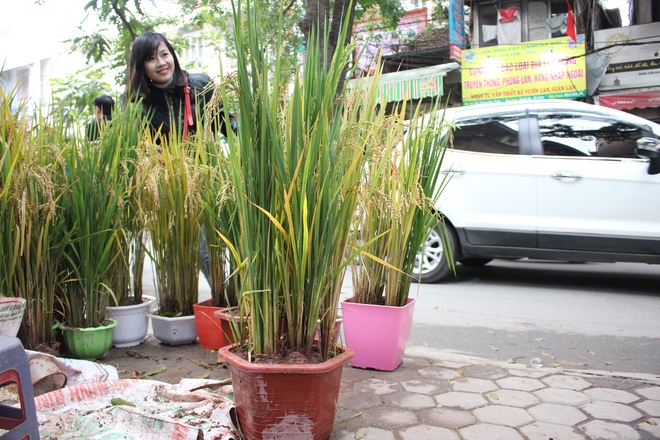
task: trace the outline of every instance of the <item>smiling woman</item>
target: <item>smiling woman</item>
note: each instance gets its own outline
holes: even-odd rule
[[[196,132],[199,118],[204,117],[206,104],[213,98],[214,85],[210,77],[205,74],[189,73],[181,69],[176,53],[168,40],[159,33],[147,32],[138,37],[133,43],[129,59],[129,77],[125,95],[128,100],[134,102],[142,100],[143,114],[148,115],[154,131],[165,137],[176,133],[184,139]],[[216,125],[217,129],[226,135],[226,131],[223,111],[217,111],[219,119]],[[235,128],[235,121],[232,115],[229,115],[231,127]]]

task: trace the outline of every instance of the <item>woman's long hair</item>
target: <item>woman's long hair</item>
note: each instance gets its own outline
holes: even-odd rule
[[[153,56],[161,42],[164,42],[172,57],[174,62],[174,85],[179,86],[185,86],[187,83],[187,73],[181,69],[177,55],[169,41],[161,34],[150,32],[146,32],[138,37],[133,43],[131,49],[129,59],[129,67],[127,87],[125,97],[129,101],[136,102],[140,99],[149,102],[149,86],[150,80],[146,74],[144,67],[145,62],[152,56]]]

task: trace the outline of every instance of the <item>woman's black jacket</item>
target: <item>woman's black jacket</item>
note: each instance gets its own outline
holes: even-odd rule
[[[156,132],[160,128],[162,136],[168,136],[172,128],[173,122],[176,130],[181,130],[184,116],[184,88],[179,86],[169,89],[163,89],[150,84],[148,97],[143,100],[143,112],[150,117],[151,125]],[[191,134],[196,132],[198,123],[197,116],[203,117],[206,104],[212,99],[214,89],[210,78],[207,74],[191,73],[188,76],[193,124],[188,129]],[[219,127],[214,125],[214,130],[218,130],[226,136],[226,124],[224,118],[224,111],[219,111]],[[230,125],[235,132],[236,129],[236,121],[233,115],[229,115]]]

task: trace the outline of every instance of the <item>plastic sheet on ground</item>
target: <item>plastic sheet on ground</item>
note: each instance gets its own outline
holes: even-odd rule
[[[42,440],[71,440],[75,439],[132,440],[166,439],[187,440],[238,440],[242,438],[235,427],[236,415],[233,402],[225,397],[226,390],[221,381],[201,379],[184,379],[176,385],[150,380],[123,379],[117,380],[76,385],[41,395],[35,398],[39,428]]]
[[[118,379],[118,373],[116,368],[112,366],[90,361],[55,357],[49,354],[28,350],[26,350],[30,368],[35,395],[43,394],[42,392],[52,391],[61,388],[65,385],[71,386],[85,383],[94,382],[116,380]]]

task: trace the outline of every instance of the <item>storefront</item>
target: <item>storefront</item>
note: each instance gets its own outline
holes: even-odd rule
[[[381,103],[389,108],[401,101],[410,101],[413,103],[417,103],[421,101],[432,101],[434,98],[443,96],[443,79],[449,72],[461,69],[459,63],[448,63],[439,65],[384,74],[380,75],[380,80],[378,86],[378,98]],[[353,87],[359,81],[366,83],[367,87],[371,87],[374,76],[369,76],[350,80],[347,85],[349,89]],[[409,106],[409,110],[415,106]]]
[[[660,44],[657,33],[658,23],[650,23],[622,28],[600,30],[595,33],[596,48],[609,62],[604,75],[598,87],[594,100],[596,104],[626,111],[653,121],[660,121]]]

